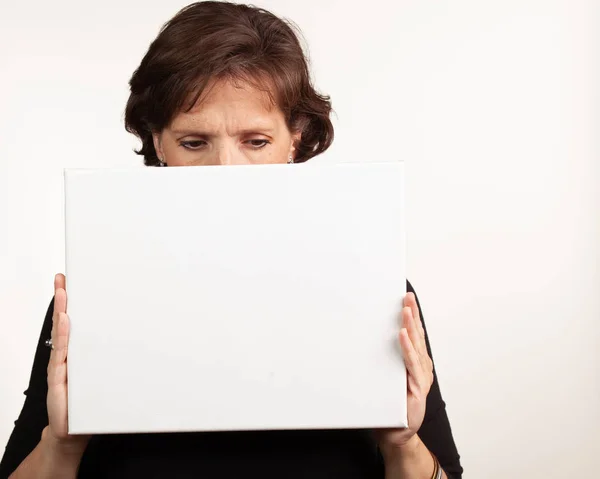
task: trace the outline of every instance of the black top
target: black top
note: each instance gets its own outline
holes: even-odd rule
[[[146,478],[187,478],[218,479],[248,477],[301,479],[384,479],[384,466],[376,444],[369,432],[364,430],[332,430],[328,431],[287,431],[101,435],[92,437],[80,464],[78,478]],[[43,343],[51,336],[53,305],[51,301],[40,336],[24,405],[8,443],[0,467],[0,479],[7,478],[36,446],[48,421],[46,402],[47,388],[47,366],[51,350]],[[461,479],[462,469],[434,368],[434,381],[428,397],[424,422],[418,433],[422,441],[437,457],[450,479]],[[426,345],[431,356],[429,340],[426,333]],[[414,292],[412,286],[407,281],[407,291]]]

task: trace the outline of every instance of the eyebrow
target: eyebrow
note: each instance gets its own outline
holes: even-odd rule
[[[245,128],[238,130],[234,132],[234,136],[253,134],[264,134],[269,135],[275,133],[275,128],[257,125],[255,127]],[[201,130],[199,129],[175,129],[171,131],[178,137],[192,136],[205,137],[211,137],[216,136],[215,133]]]

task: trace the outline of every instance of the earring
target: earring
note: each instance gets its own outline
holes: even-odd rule
[[[294,163],[294,159],[291,153],[288,158],[288,164],[290,164]]]
[[[162,158],[158,158],[160,168],[161,167],[166,167],[167,165]]]

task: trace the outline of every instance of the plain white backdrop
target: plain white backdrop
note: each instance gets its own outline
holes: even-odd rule
[[[305,34],[317,86],[333,98],[337,138],[328,157],[341,156],[353,162],[402,157],[407,165],[408,272],[422,303],[442,389],[467,478],[583,477],[596,469],[600,438],[600,189],[599,8],[593,0],[402,1],[264,0],[256,3],[294,20]],[[71,0],[17,2],[5,0],[0,9],[0,453],[20,411],[44,314],[51,298],[53,274],[64,269],[62,174],[63,167],[141,166],[141,159],[131,152],[137,141],[122,129],[128,79],[162,24],[187,3],[175,0],[82,2]]]

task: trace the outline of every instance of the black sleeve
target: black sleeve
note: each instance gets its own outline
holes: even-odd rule
[[[48,418],[46,402],[47,392],[47,368],[50,356],[50,349],[45,345],[45,341],[51,336],[53,307],[54,300],[52,300],[47,312],[38,342],[28,387],[25,393],[25,402],[5,449],[3,457],[0,463],[0,479],[7,479],[39,443],[43,429],[48,425]]]
[[[425,418],[421,427],[418,432],[419,437],[427,447],[438,459],[443,469],[446,473],[449,479],[459,479],[462,477],[463,469],[460,463],[460,457],[455,444],[446,410],[446,406],[441,394],[436,371],[434,365],[434,378],[433,383],[427,398]],[[420,303],[417,296],[417,304],[421,313],[421,317],[425,331],[426,344],[429,355],[433,359],[431,348]],[[412,292],[416,294],[410,282],[407,282],[407,292]]]

